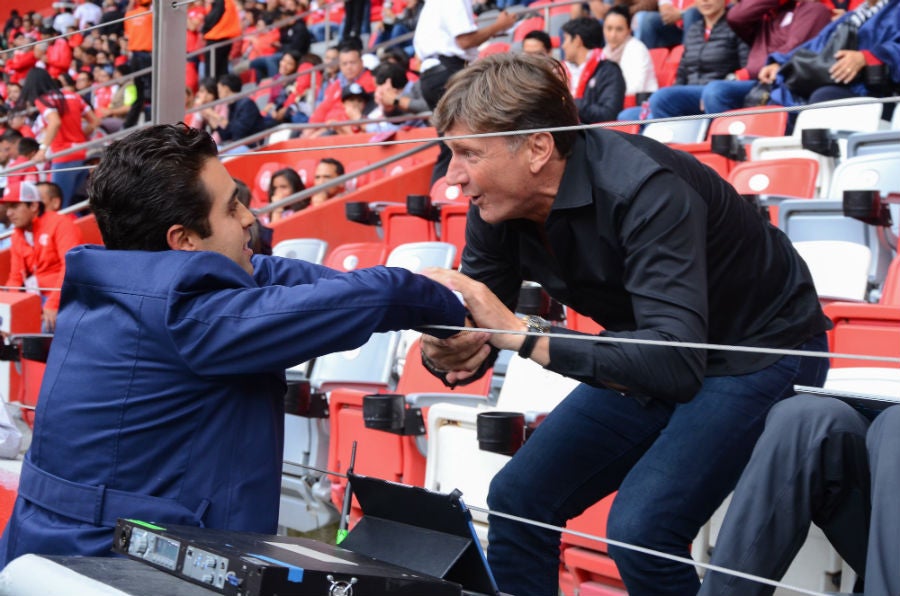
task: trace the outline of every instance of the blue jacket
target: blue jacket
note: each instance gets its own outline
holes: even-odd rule
[[[870,52],[887,67],[889,78],[896,84],[900,84],[900,0],[892,0],[858,29],[858,50]],[[774,53],[769,56],[769,63],[785,64],[798,49],[807,49],[819,53],[839,24],[847,20],[852,15],[850,11],[824,28],[814,37],[788,53]],[[802,105],[806,103],[806,99],[793,94],[784,83],[783,77],[778,75],[771,94],[770,103],[785,106]],[[848,87],[854,95],[862,96],[869,95],[865,85],[858,81]]]
[[[463,325],[464,308],[452,293],[436,283],[402,269],[379,267],[344,273],[297,260],[254,256],[254,277],[218,253],[110,251],[93,245],[70,250],[57,328],[41,390],[32,445],[26,457],[14,511],[0,544],[0,564],[25,553],[80,555],[108,555],[116,517],[267,533],[276,531],[282,465],[284,369],[318,355],[359,347],[372,333],[431,324]]]

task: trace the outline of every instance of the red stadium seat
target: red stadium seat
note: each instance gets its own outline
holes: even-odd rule
[[[352,191],[366,185],[369,181],[369,174],[366,173],[349,180],[345,185],[348,191]],[[350,173],[358,171],[369,165],[369,162],[365,160],[354,160],[345,164],[345,173]]]
[[[388,254],[387,246],[382,242],[361,242],[343,244],[336,247],[329,252],[324,261],[325,266],[342,271],[349,271],[384,264]]]
[[[887,306],[879,304],[866,304],[839,302],[825,304],[824,310],[834,323],[834,328],[828,333],[830,352],[874,356],[900,357],[900,306]],[[900,364],[894,363],[847,358],[832,358],[832,367],[873,367],[900,368]]]
[[[882,293],[878,304],[888,306],[896,306],[900,307],[900,256],[896,256],[892,261],[887,273],[882,289]]]
[[[329,402],[331,428],[328,470],[344,473],[347,469],[353,442],[357,442],[356,473],[423,487],[425,475],[425,457],[418,449],[415,436],[403,436],[365,427],[362,413],[363,399],[367,392],[346,389],[335,389],[330,393]],[[478,381],[455,390],[450,389],[425,369],[421,361],[419,339],[411,343],[396,390],[399,395],[423,394],[443,394],[486,395],[490,389],[491,373],[487,374]],[[346,480],[341,479],[332,482],[332,501],[340,509],[346,487]],[[427,419],[427,408],[423,408],[423,420]],[[358,509],[350,518],[358,518]]]
[[[663,86],[661,81],[662,79],[664,66],[667,58],[670,52],[669,48],[653,48],[648,50],[653,64],[656,77],[660,87]]]
[[[492,54],[503,53],[509,52],[511,47],[509,43],[503,42],[493,42],[489,44],[481,50],[479,52],[477,57],[482,58]]]
[[[709,135],[718,134],[730,134],[740,136],[769,136],[776,137],[785,135],[788,117],[787,112],[766,112],[760,113],[760,110],[767,110],[768,106],[735,110],[728,115],[712,119],[708,133]]]
[[[768,160],[743,162],[734,166],[728,176],[728,180],[741,195],[773,195],[797,198],[812,198],[815,193],[819,167],[818,160],[802,158],[785,158],[780,160]],[[778,212],[776,203],[772,202],[768,205],[770,219],[773,225],[778,225]]]
[[[405,205],[388,205],[379,213],[384,231],[384,238],[388,251],[402,244],[417,242],[433,241],[437,240],[437,234],[433,221],[411,215],[407,212]]]
[[[513,42],[521,42],[527,34],[532,31],[544,29],[544,19],[540,16],[533,16],[525,19],[519,22],[519,23],[515,28],[513,35]]]
[[[304,158],[296,161],[293,166],[299,175],[305,186],[308,188],[314,185],[315,170],[318,164],[317,160],[308,158]]]
[[[570,329],[584,333],[591,334],[599,334],[604,328],[591,318],[581,314],[567,307],[566,310],[566,326]]]
[[[677,45],[672,48],[666,56],[660,69],[657,73],[657,79],[660,88],[669,86],[675,83],[678,66],[684,51],[684,45]]]
[[[441,206],[441,241],[448,242],[456,246],[457,252],[453,267],[455,268],[459,266],[462,254],[465,244],[465,233],[467,214],[470,206],[466,203]]]

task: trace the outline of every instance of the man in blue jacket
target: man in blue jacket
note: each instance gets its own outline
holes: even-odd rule
[[[283,440],[284,369],[318,355],[355,348],[373,333],[432,324],[463,325],[465,309],[448,289],[403,269],[379,267],[344,273],[301,261],[253,255],[247,245],[254,216],[238,201],[235,183],[217,158],[215,142],[205,133],[178,124],[143,129],[111,145],[92,177],[90,200],[106,247],[84,246],[69,252],[57,329],[42,386],[32,445],[24,461],[15,509],[0,543],[0,563],[26,553],[103,556],[109,553],[117,517],[273,534],[277,525]]]

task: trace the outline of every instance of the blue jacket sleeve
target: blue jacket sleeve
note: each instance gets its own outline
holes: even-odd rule
[[[300,261],[274,258],[253,259],[258,271],[253,280],[235,264],[224,263],[219,255],[199,253],[178,271],[168,299],[167,324],[174,347],[196,374],[207,376],[239,374],[263,371],[278,371],[323,354],[355,348],[363,344],[372,333],[410,328],[430,324],[464,325],[465,309],[454,294],[439,284],[403,269],[380,267],[343,273]]]

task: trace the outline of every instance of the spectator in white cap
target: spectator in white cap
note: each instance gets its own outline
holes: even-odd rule
[[[11,180],[3,195],[2,202],[7,204],[8,217],[15,229],[12,236],[9,276],[5,285],[9,287],[22,287],[39,293],[42,298],[42,327],[45,332],[53,332],[59,307],[60,291],[65,271],[65,255],[67,251],[82,242],[81,232],[70,218],[46,209],[37,186],[31,182]]]

